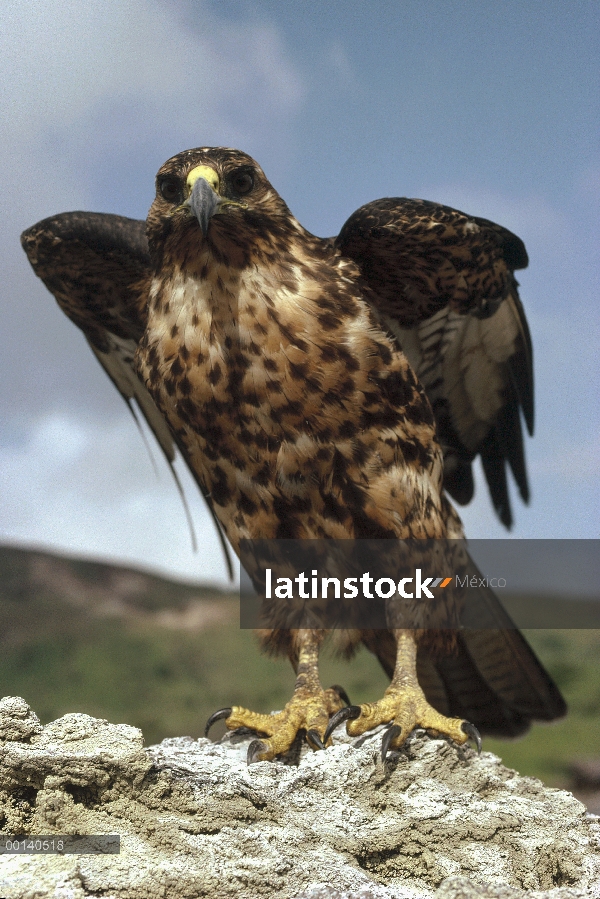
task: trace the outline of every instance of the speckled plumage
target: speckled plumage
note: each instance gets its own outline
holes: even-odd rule
[[[197,222],[183,211],[169,216],[169,206],[158,196],[148,218],[149,247],[161,246],[161,267],[150,286],[147,327],[137,355],[138,371],[208,487],[216,511],[235,550],[241,538],[444,536],[445,530],[441,508],[442,462],[429,403],[407,362],[356,285],[359,273],[353,261],[324,249],[321,242],[302,229],[266,181],[254,185],[256,217],[236,207],[213,219],[206,241],[199,248]],[[241,162],[230,150],[217,172],[223,178]],[[180,158],[162,168],[162,174],[178,170]],[[206,161],[199,152],[193,164]]]
[[[495,507],[505,522],[510,522],[505,466],[509,462],[524,497],[528,496],[518,409],[532,426],[531,343],[512,271],[528,263],[522,241],[499,226],[426,201],[393,199],[375,201],[354,213],[335,240],[321,240],[303,229],[253,160],[236,149],[202,148],[178,154],[158,170],[156,198],[147,218],[147,256],[137,222],[75,213],[40,222],[22,236],[29,258],[69,316],[83,329],[102,364],[126,398],[135,397],[165,449],[170,435],[182,453],[235,551],[243,538],[445,537],[461,535],[460,521],[444,495],[444,486],[461,502],[472,498],[471,461],[481,452]],[[497,732],[516,733],[534,717],[554,717],[562,711],[560,695],[520,636],[514,631],[502,664],[521,659],[523,690],[529,693],[527,713],[498,696],[498,711],[481,712],[478,724]],[[444,673],[422,654],[419,674],[440,712],[477,717],[475,706],[438,688],[459,675]],[[305,652],[312,658],[321,638],[281,632],[264,636],[268,647],[285,651],[301,670]],[[203,225],[190,208],[191,174],[201,166],[217,193],[209,218]],[[347,634],[348,649],[360,638],[392,673],[389,635]],[[299,704],[318,704],[318,734],[337,703],[312,696]],[[481,692],[481,674],[473,670],[473,693]],[[458,637],[454,647],[455,657],[469,651]],[[129,235],[133,252],[123,251],[122,231]],[[460,719],[447,719],[454,740]],[[297,701],[292,719],[302,728]],[[276,738],[266,757],[279,751]],[[413,718],[400,716],[404,730]]]

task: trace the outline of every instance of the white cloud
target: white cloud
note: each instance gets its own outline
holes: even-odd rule
[[[76,0],[13,2],[5,14],[0,42],[0,56],[3,60],[2,97],[10,113],[11,134],[33,138],[42,127],[69,127],[88,114],[92,105],[109,97],[163,105],[165,115],[181,119],[200,112],[215,114],[226,99],[259,92],[261,101],[277,109],[296,107],[304,93],[301,79],[288,60],[278,31],[270,25],[225,25],[201,3],[196,4],[199,28],[194,30],[178,18],[171,6],[151,0],[105,0],[96,4],[82,4]]]
[[[8,4],[0,34],[0,109],[5,124],[0,159],[5,177],[1,199],[19,222],[89,201],[99,156],[114,158],[137,147],[156,147],[162,155],[152,161],[148,177],[148,197],[152,192],[152,174],[167,156],[187,147],[210,142],[261,146],[271,130],[281,140],[281,125],[299,110],[304,96],[304,81],[287,56],[281,34],[270,24],[238,24],[219,20],[201,1],[195,5],[196,27],[183,21],[172,6],[152,0],[105,0],[96,4],[82,4],[74,0],[19,0]]]
[[[154,448],[159,473],[158,479],[133,421],[108,422],[104,427],[68,415],[50,414],[37,421],[25,445],[10,445],[0,448],[0,467],[3,483],[0,499],[0,540],[48,547],[64,551],[122,560],[196,580],[227,583],[227,574],[216,532],[195,484],[182,468],[178,467],[198,537],[199,553],[193,553],[184,510],[168,468]]]

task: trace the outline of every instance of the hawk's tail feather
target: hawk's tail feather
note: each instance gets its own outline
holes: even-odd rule
[[[521,633],[517,629],[505,630],[469,630],[461,634],[464,651],[485,681],[501,702],[532,720],[553,720],[566,714],[566,704],[554,682],[542,666]]]
[[[480,451],[483,470],[489,489],[494,509],[499,518],[506,528],[510,530],[513,524],[513,520],[508,490],[507,476],[504,457],[496,439],[495,429],[492,429],[482,445]]]
[[[514,737],[526,732],[531,720],[507,703],[493,689],[478,669],[471,657],[460,635],[458,641],[458,651],[440,660],[433,660],[424,652],[418,655],[418,678],[429,702],[442,713],[452,717],[459,717],[472,722],[484,735]]]

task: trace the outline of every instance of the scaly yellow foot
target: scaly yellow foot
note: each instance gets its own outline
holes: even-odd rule
[[[214,714],[207,724],[207,731],[214,721],[226,715],[226,726],[230,729],[246,728],[263,736],[249,745],[248,762],[270,760],[289,751],[295,742],[300,731],[305,731],[307,743],[314,749],[324,749],[327,744],[332,744],[329,737],[325,742],[324,737],[330,717],[344,705],[339,693],[333,688],[326,690],[320,688],[316,690],[296,689],[292,698],[281,712],[270,714],[257,713],[241,707],[233,707]]]
[[[343,688],[335,687],[323,690],[318,675],[318,650],[321,639],[317,631],[300,631],[298,638],[299,649],[298,654],[297,677],[293,696],[282,711],[272,714],[257,713],[241,707],[235,707],[219,710],[209,718],[205,731],[206,736],[214,721],[226,717],[226,727],[231,730],[243,728],[261,735],[261,739],[251,742],[248,752],[248,762],[270,760],[289,751],[301,731],[305,732],[307,742],[314,749],[324,749],[331,741],[325,734],[331,716],[342,708],[348,700]]]
[[[418,682],[416,671],[416,643],[413,631],[396,631],[397,657],[393,678],[382,699],[376,702],[342,709],[331,720],[323,738],[329,738],[334,729],[346,719],[347,723],[347,733],[351,736],[358,736],[382,724],[391,724],[382,740],[382,758],[384,762],[389,749],[399,749],[413,730],[420,727],[448,737],[458,744],[464,744],[470,737],[476,741],[479,752],[481,748],[481,739],[476,728],[468,722],[458,718],[449,718],[436,711],[428,702]]]

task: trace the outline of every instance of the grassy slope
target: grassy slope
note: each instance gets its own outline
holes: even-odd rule
[[[294,676],[286,660],[268,658],[259,653],[253,633],[238,628],[238,607],[233,597],[138,574],[119,580],[109,566],[43,557],[41,562],[28,553],[0,547],[0,695],[22,695],[45,723],[71,710],[141,726],[148,743],[173,735],[201,736],[207,716],[219,707],[235,703],[264,711],[281,708],[290,697]],[[528,639],[563,691],[571,710],[566,721],[535,726],[526,738],[512,742],[485,739],[484,746],[498,753],[508,765],[557,785],[566,783],[567,765],[574,756],[600,753],[600,630],[527,631]],[[342,683],[354,703],[374,699],[382,693],[388,682],[373,656],[362,650],[351,663],[325,656],[321,670],[323,684]],[[180,615],[191,602],[207,602],[223,619],[199,629],[165,627],[156,616],[161,608]],[[120,606],[110,607],[110,597],[120,595]]]

